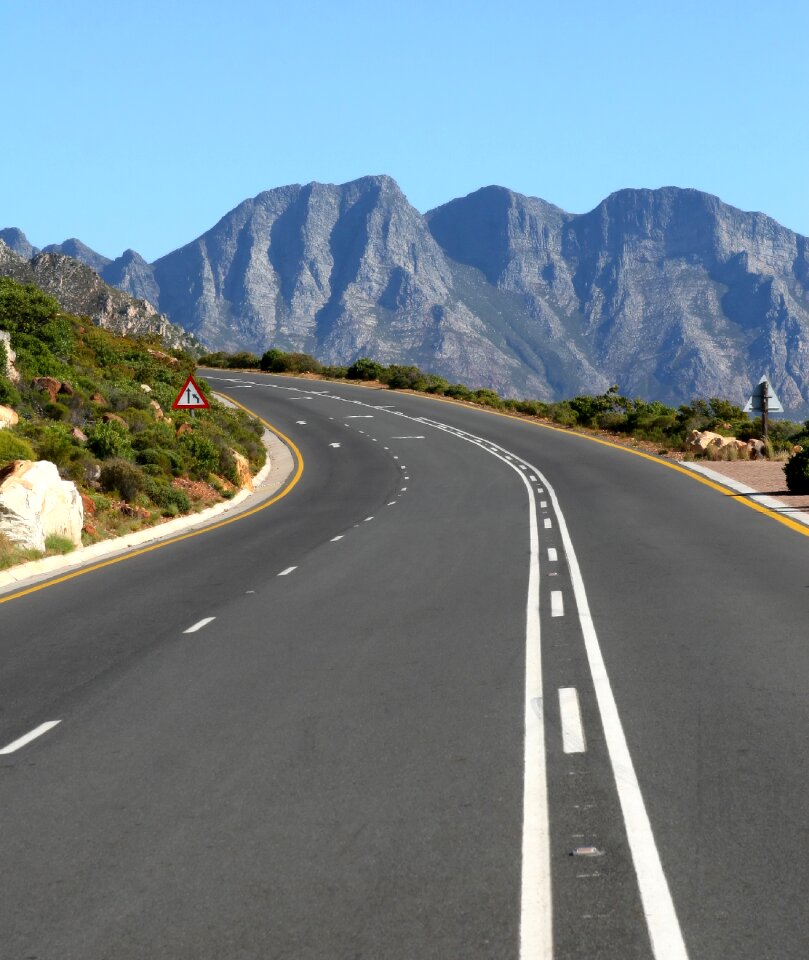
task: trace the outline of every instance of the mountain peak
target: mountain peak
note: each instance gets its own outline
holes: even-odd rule
[[[12,251],[28,260],[29,260],[40,251],[29,242],[26,236],[19,228],[13,227],[0,229],[0,238]]]

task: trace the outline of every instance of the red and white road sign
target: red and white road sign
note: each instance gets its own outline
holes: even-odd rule
[[[209,404],[204,395],[192,376],[189,376],[185,384],[172,405],[172,409],[209,409]]]

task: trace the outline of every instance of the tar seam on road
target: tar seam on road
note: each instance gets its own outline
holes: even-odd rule
[[[230,397],[232,402],[261,423],[283,441],[293,451],[298,463],[294,476],[281,492],[258,506],[216,523],[121,555],[113,558],[78,569],[69,573],[0,597],[0,604],[11,601],[98,570],[165,547],[183,540],[202,535],[225,526],[245,519],[269,507],[289,494],[299,481],[304,469],[304,462],[300,451],[295,443],[247,407]]]

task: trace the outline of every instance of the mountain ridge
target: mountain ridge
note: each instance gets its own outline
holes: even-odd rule
[[[149,265],[132,250],[101,267],[104,279],[153,302],[170,318],[217,349],[262,351],[270,346],[313,353],[329,363],[347,363],[364,353],[384,362],[413,363],[449,378],[507,393],[550,400],[620,384],[624,392],[676,404],[697,396],[725,395],[740,401],[764,371],[790,411],[809,411],[809,241],[764,214],[738,210],[713,195],[689,188],[623,189],[609,195],[586,214],[571,214],[548,202],[494,184],[420,214],[391,177],[370,175],[346,184],[294,184],[265,191],[243,201],[198,238]]]

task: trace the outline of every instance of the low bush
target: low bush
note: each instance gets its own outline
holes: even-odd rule
[[[791,493],[798,494],[809,494],[809,449],[804,448],[799,452],[792,455],[783,468],[785,474],[787,486]]]
[[[106,492],[116,491],[127,503],[132,502],[145,487],[146,478],[140,467],[124,459],[111,459],[101,464],[100,487]]]
[[[163,511],[164,515],[172,516],[182,513],[186,513],[191,509],[190,500],[184,492],[175,488],[168,484],[152,477],[146,477],[144,491],[151,501]]]
[[[361,357],[354,361],[347,369],[346,374],[347,379],[366,381],[380,379],[384,368],[381,364],[366,357]]]
[[[107,422],[103,421],[96,424],[88,435],[88,445],[92,452],[101,459],[106,459],[112,457],[122,457],[130,448],[129,436],[124,426],[114,421]]]
[[[0,467],[1,467],[15,460],[36,460],[37,458],[35,451],[29,442],[23,438],[12,433],[7,428],[0,431]]]

